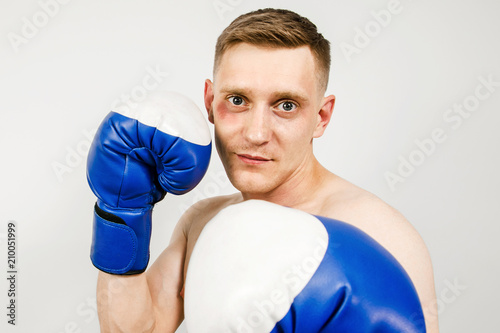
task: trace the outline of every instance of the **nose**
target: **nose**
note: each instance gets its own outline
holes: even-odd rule
[[[272,118],[269,109],[264,105],[256,105],[248,112],[247,116],[244,132],[246,140],[251,144],[260,146],[270,141],[272,134],[271,128],[272,124]]]

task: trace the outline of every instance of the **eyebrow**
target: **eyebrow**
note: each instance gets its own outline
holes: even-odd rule
[[[243,89],[235,87],[229,86],[225,86],[221,88],[220,91],[223,94],[233,94],[237,95],[246,96],[245,90],[246,91],[248,92],[248,89]]]

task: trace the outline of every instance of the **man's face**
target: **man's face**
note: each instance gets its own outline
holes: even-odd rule
[[[215,144],[229,178],[234,186],[243,193],[256,194],[269,193],[285,183],[292,182],[311,166],[314,160],[312,152],[312,138],[321,136],[330,118],[334,97],[323,98],[323,91],[319,84],[313,55],[308,47],[290,49],[284,48],[263,48],[241,43],[230,48],[225,52],[215,75],[213,84],[208,79],[205,88],[205,102],[209,115],[209,119],[215,126]],[[325,116],[324,108],[330,108],[329,113]]]

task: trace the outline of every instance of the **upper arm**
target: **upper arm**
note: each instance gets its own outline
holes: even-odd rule
[[[173,231],[169,245],[160,255],[147,271],[147,279],[155,313],[155,332],[174,332],[182,322],[184,317],[183,308],[183,300],[180,294],[183,283],[183,270],[187,239],[186,241],[185,226],[186,220],[184,216],[179,221]]]
[[[384,203],[379,203],[378,208],[373,208],[372,213],[377,212],[371,216],[377,216],[374,222],[379,225],[381,230],[385,230],[382,235],[374,234],[379,238],[378,240],[398,261],[403,267],[410,277],[417,291],[425,317],[427,333],[436,333],[439,331],[436,305],[436,298],[433,267],[430,254],[424,240],[411,223],[407,221],[403,215],[393,208]]]
[[[418,232],[402,214],[373,195],[364,193],[342,204],[349,209],[342,209],[336,218],[350,223],[361,229],[373,238],[392,254],[402,266],[412,281],[417,291],[424,313],[428,333],[438,333],[438,323],[433,268],[430,254],[424,241]]]
[[[399,254],[395,254],[396,259],[398,259],[409,275],[418,293],[420,300],[426,323],[427,333],[437,333],[439,329],[438,325],[437,308],[433,268],[430,254],[424,241],[415,229],[407,222],[408,227],[402,230],[406,235],[401,237],[401,243],[406,240],[405,249],[403,244],[399,244]]]

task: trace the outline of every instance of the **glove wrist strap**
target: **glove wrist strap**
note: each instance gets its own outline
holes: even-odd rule
[[[93,233],[91,251],[91,260],[95,267],[107,273],[125,275],[138,274],[144,272],[148,264],[149,258],[149,249],[152,209],[118,210],[113,210],[98,202],[95,207],[94,214]]]

